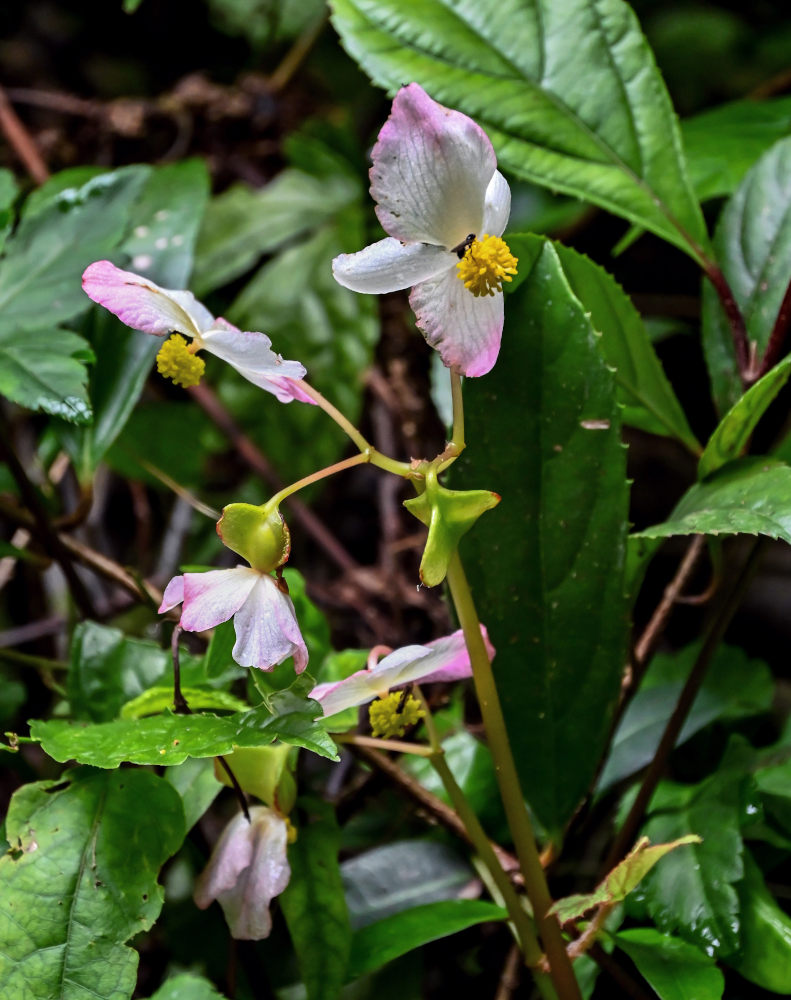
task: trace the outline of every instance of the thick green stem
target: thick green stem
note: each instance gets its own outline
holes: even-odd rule
[[[455,553],[450,562],[447,578],[457,615],[463,630],[473,670],[473,677],[502,800],[525,882],[526,891],[532,906],[549,963],[553,983],[561,1000],[581,1000],[581,995],[557,920],[548,914],[552,901],[542,867],[530,819],[525,804],[489,659],[481,633],[479,619],[459,555]]]

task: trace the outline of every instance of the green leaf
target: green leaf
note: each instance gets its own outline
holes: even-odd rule
[[[376,970],[394,959],[430,942],[456,933],[481,923],[507,919],[506,911],[492,903],[478,900],[447,900],[408,909],[357,930],[354,934],[348,971],[348,978],[353,979]]]
[[[587,257],[560,243],[552,242],[571,290],[589,313],[592,325],[601,336],[599,343],[605,359],[614,369],[620,400],[625,406],[624,422],[647,431],[675,437],[694,453],[700,452],[700,446],[690,428],[685,415],[665,374],[648,335],[644,322],[629,298],[611,275]],[[526,238],[532,248],[541,242],[541,237],[519,237],[519,242]]]
[[[775,460],[755,457],[742,459],[731,463],[704,482],[693,485],[681,499],[667,521],[637,533],[630,537],[646,539],[692,534],[728,535],[741,533],[765,535],[791,543],[791,468]]]
[[[215,776],[213,760],[203,759],[187,759],[182,764],[167,767],[163,776],[174,787],[181,797],[185,815],[186,830],[190,830],[206,811],[219,793],[222,786]]]
[[[64,189],[38,213],[25,215],[13,236],[7,243],[0,275],[0,312],[4,326],[36,330],[71,319],[88,308],[90,303],[81,287],[81,275],[86,266],[93,261],[109,255],[119,244],[126,228],[132,207],[149,172],[145,166],[126,167],[98,176],[79,187]]]
[[[271,714],[264,705],[249,712],[222,717],[205,714],[153,716],[141,719],[122,719],[90,725],[62,720],[31,721],[31,737],[40,741],[45,752],[60,762],[72,760],[102,768],[114,768],[125,762],[140,764],[180,764],[188,757],[208,757],[229,753],[235,747],[266,746],[275,739],[305,748],[333,760],[338,760],[334,742],[322,727],[313,721],[312,716],[320,714],[316,704],[286,693],[288,700],[277,703],[279,714]]]
[[[255,190],[243,185],[236,185],[210,202],[201,228],[197,246],[194,284],[197,294],[201,296],[243,275],[265,254],[323,224],[345,206],[359,199],[360,185],[355,178],[336,174],[329,177],[315,177],[301,170],[287,168],[263,189]]]
[[[764,354],[785,293],[791,281],[791,136],[777,142],[751,169],[722,213],[714,238],[714,250],[724,275],[744,316],[749,341],[755,342],[759,359]],[[735,351],[727,319],[711,283],[706,281],[703,288],[703,343],[715,401],[720,412],[725,412],[737,401],[742,391]]]
[[[207,710],[224,710],[236,712],[244,712],[250,707],[247,703],[226,691],[181,686],[182,694],[193,712]],[[159,714],[173,706],[173,685],[152,687],[123,705],[120,712],[120,718],[133,719]]]
[[[643,768],[653,760],[663,732],[699,651],[700,647],[697,643],[673,654],[659,654],[654,657],[636,695],[631,701],[619,724],[605,765],[597,785],[599,793]],[[720,644],[675,745],[679,746],[716,719],[739,719],[770,710],[773,693],[772,675],[766,663],[748,658],[739,648]]]
[[[643,226],[696,256],[693,242],[705,247],[707,237],[701,212],[688,183],[676,118],[659,72],[633,12],[622,0],[486,0],[470,5],[451,5],[439,0],[333,0],[333,22],[347,50],[377,84],[393,91],[408,81],[417,81],[439,102],[468,114],[486,130],[497,152],[501,168],[523,178],[590,201]]]
[[[425,904],[458,898],[474,875],[472,868],[447,846],[441,843],[425,840],[405,840],[395,842],[366,851],[343,863],[341,869],[352,927],[357,930],[396,914]]]
[[[701,838],[694,834],[689,834],[672,842],[652,845],[646,837],[641,838],[629,854],[612,869],[591,893],[574,895],[560,899],[553,904],[549,912],[556,915],[561,925],[578,919],[595,907],[604,906],[612,906],[624,900],[639,884],[648,872],[666,855],[680,847],[701,843]]]
[[[791,355],[778,364],[756,383],[736,402],[722,419],[709,440],[699,462],[698,477],[704,479],[730,461],[738,457],[746,447],[754,429],[766,410],[786,383],[791,373]]]
[[[168,979],[151,997],[150,1000],[226,1000],[207,979],[190,973],[183,973]]]
[[[454,467],[454,487],[472,483],[500,492],[503,501],[462,540],[461,551],[479,611],[497,650],[495,670],[510,738],[527,799],[552,837],[557,835],[573,812],[592,779],[608,736],[624,661],[627,618],[623,576],[628,492],[613,373],[604,361],[585,308],[571,291],[554,248],[546,243],[531,263],[530,246],[517,242],[521,283],[506,299],[503,345],[498,363],[485,379],[467,379],[464,385],[468,447]],[[503,441],[512,459],[504,462]]]
[[[642,975],[656,992],[660,1000],[689,1000],[693,997],[697,1000],[721,1000],[724,989],[724,977],[716,967],[712,958],[696,947],[680,939],[666,935],[652,928],[634,928],[614,934],[615,944],[628,955]]]
[[[686,851],[671,854],[644,879],[637,893],[644,896],[650,915],[661,931],[678,934],[712,954],[731,954],[738,948],[740,927],[737,895],[734,886],[743,876],[743,844],[740,831],[741,802],[743,773],[726,766],[696,787],[661,782],[651,802],[651,813],[641,832],[653,841],[662,842],[693,832],[702,838],[702,843],[690,845]]]
[[[170,655],[153,643],[127,638],[121,630],[87,621],[78,624],[74,631],[70,649],[67,691],[72,711],[76,718],[99,722],[109,721],[116,718],[125,703],[136,698],[163,677],[170,664]]]
[[[165,287],[180,289],[187,286],[192,268],[194,246],[203,211],[208,197],[208,174],[203,161],[190,160],[156,168],[151,174],[132,215],[133,230],[119,250],[130,257],[129,268]],[[110,313],[97,307],[92,342],[98,359],[91,378],[91,396],[95,411],[94,425],[79,441],[72,444],[71,452],[79,457],[82,474],[90,475],[125,425],[139,396],[161,342],[159,338],[128,329]]]
[[[741,938],[740,953],[726,959],[743,977],[772,993],[787,996],[791,993],[791,919],[778,905],[766,886],[762,872],[748,851],[744,851],[745,877],[737,886],[740,904]]]
[[[766,101],[742,100],[725,104],[681,121],[681,129],[691,183],[700,201],[732,194],[741,182],[748,169],[773,143],[791,131],[791,96]]]
[[[29,329],[7,325],[0,320],[0,393],[19,405],[31,410],[44,412],[70,422],[84,424],[91,420],[92,413],[87,391],[88,372],[83,362],[92,354],[89,344],[81,337],[71,332],[52,327]]]
[[[3,167],[0,171],[0,253],[11,231],[14,215],[13,204],[18,194],[18,186],[13,174]]]
[[[61,783],[41,782],[23,787],[13,796],[7,820],[7,835],[15,850],[0,859],[3,906],[0,910],[0,995],[7,997],[57,997],[66,1000],[82,1000],[87,996],[106,1000],[128,1000],[135,986],[138,954],[124,943],[132,936],[152,926],[161,909],[164,893],[156,880],[160,866],[181,846],[185,831],[181,801],[173,788],[150,772],[135,770],[112,772],[72,770]]]
[[[351,944],[351,931],[338,862],[340,835],[333,808],[327,803],[312,800],[303,806],[311,815],[306,823],[300,817],[296,842],[289,846],[288,859],[291,869],[291,880],[280,901],[296,953],[308,1000],[330,1000],[337,997],[345,980]]]

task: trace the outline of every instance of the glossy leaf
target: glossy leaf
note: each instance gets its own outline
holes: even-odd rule
[[[653,658],[638,691],[629,704],[619,724],[606,762],[596,788],[600,793],[649,764],[654,756],[663,732],[699,651],[699,645],[695,644],[673,654],[660,653]],[[771,707],[773,685],[771,673],[766,663],[748,658],[739,648],[720,645],[675,744],[679,746],[716,719],[735,719],[767,712]]]
[[[745,877],[737,886],[740,901],[741,947],[738,954],[727,961],[746,979],[775,994],[788,996],[791,991],[791,918],[780,908],[767,887],[762,872],[747,850],[744,855],[745,865]]]
[[[764,354],[784,296],[791,280],[791,136],[777,142],[751,169],[722,213],[714,238],[715,254],[744,317],[749,341],[755,342],[758,358]],[[715,401],[720,412],[724,413],[738,400],[742,390],[730,328],[712,286],[704,281],[703,296],[703,343]]]
[[[133,229],[120,249],[131,270],[144,275],[164,287],[180,289],[188,286],[192,268],[194,244],[208,195],[208,176],[205,164],[196,159],[159,167],[151,175],[132,214]],[[81,441],[72,446],[72,452],[79,455],[82,471],[86,474],[93,470],[122,429],[139,397],[161,342],[159,338],[128,329],[110,313],[96,308],[92,339],[98,361],[91,378],[91,396],[95,411],[94,425]]]
[[[692,534],[726,535],[743,533],[764,535],[791,543],[791,467],[772,459],[748,458],[731,463],[703,483],[696,484],[690,488],[678,504],[667,521],[638,533],[633,537],[647,539]]]
[[[791,132],[791,96],[766,101],[746,100],[730,102],[681,121],[681,129],[691,182],[696,194],[701,201],[732,194],[741,182],[747,171],[774,142]]]
[[[83,769],[70,771],[61,783],[41,782],[25,786],[13,797],[7,821],[7,835],[16,849],[0,858],[3,906],[0,912],[0,995],[7,997],[58,997],[64,1000],[82,1000],[87,996],[109,1000],[128,1000],[135,986],[138,953],[124,944],[130,937],[151,927],[161,910],[164,893],[156,880],[160,865],[178,849],[184,837],[184,815],[179,796],[171,786],[146,770],[126,770],[113,773]]]
[[[454,934],[483,922],[500,921],[507,919],[506,911],[492,903],[478,900],[446,900],[408,909],[357,930],[353,937],[347,978],[353,979],[376,970],[392,960],[432,941]]]
[[[210,757],[228,753],[236,746],[247,747],[268,745],[275,739],[306,748],[331,759],[337,759],[334,743],[323,728],[311,719],[320,712],[313,702],[300,701],[285,708],[281,714],[273,715],[262,706],[249,712],[220,717],[209,715],[165,715],[136,719],[123,719],[91,725],[60,720],[31,721],[31,737],[40,741],[46,753],[60,762],[72,760],[102,768],[114,768],[125,762],[140,764],[180,764],[189,757]]]
[[[599,343],[606,362],[614,368],[619,398],[625,408],[623,422],[647,431],[675,437],[695,454],[701,448],[690,428],[685,415],[659,361],[641,316],[615,279],[595,262],[561,243],[553,242],[566,278],[573,293],[589,313],[593,327],[601,336]],[[542,242],[541,237],[519,237],[535,245]]]
[[[481,617],[498,652],[495,669],[510,738],[528,801],[552,836],[557,836],[589,785],[608,736],[625,654],[626,604],[623,594],[626,505],[625,455],[619,437],[619,411],[612,372],[603,359],[587,312],[567,283],[558,255],[549,243],[531,256],[530,245],[514,240],[514,251],[520,258],[519,287],[507,297],[503,345],[498,363],[486,379],[467,379],[464,385],[468,447],[454,467],[453,486],[462,487],[469,483],[498,491],[503,499],[462,541],[461,552]],[[508,457],[500,445],[509,441]]]
[[[149,173],[149,167],[126,167],[98,176],[79,187],[64,189],[38,213],[24,216],[18,228],[6,245],[0,276],[0,313],[4,326],[36,330],[69,320],[86,310],[90,304],[81,287],[81,273],[90,262],[109,255],[120,243],[128,224],[133,205]]]
[[[186,830],[190,830],[208,808],[219,793],[222,786],[215,776],[213,763],[210,759],[187,759],[181,764],[165,768],[164,777],[176,790],[181,797],[184,810]]]
[[[351,930],[338,861],[340,834],[332,806],[315,801],[309,804],[310,819],[304,822],[305,810],[298,810],[297,840],[289,846],[288,858],[292,874],[289,885],[279,899],[297,956],[302,977],[306,987],[308,1000],[331,1000],[337,996],[345,980],[351,944]]]
[[[632,928],[614,935],[615,944],[627,954],[661,1000],[721,1000],[724,989],[724,977],[716,967],[712,958],[688,942],[662,933],[652,928]]]
[[[87,393],[88,374],[84,362],[92,357],[90,346],[83,338],[71,332],[52,327],[29,329],[7,325],[0,319],[0,393],[26,409],[44,412],[73,423],[84,424],[91,420],[92,412]]]
[[[247,703],[226,691],[197,688],[182,686],[182,694],[193,712],[206,710],[244,712],[249,707]],[[171,708],[173,704],[173,687],[155,685],[122,706],[120,718],[135,719],[158,714]]]
[[[702,216],[687,179],[677,122],[661,77],[632,10],[620,0],[503,0],[449,5],[441,0],[376,0],[334,0],[333,22],[345,47],[377,84],[393,91],[410,80],[420,83],[433,98],[472,117],[484,128],[494,144],[501,167],[519,177],[586,199],[647,228],[692,254],[691,241],[705,246],[707,239]]]
[[[666,841],[693,832],[702,838],[702,843],[691,845],[683,851],[671,853],[646,877],[638,891],[644,898],[650,913],[660,931],[679,934],[711,954],[731,954],[738,948],[740,928],[737,893],[733,885],[743,877],[743,845],[740,830],[741,801],[743,772],[726,767],[697,786],[685,786],[662,781],[651,802],[651,813],[641,832],[653,841]]]
[[[341,869],[352,926],[356,931],[398,913],[426,904],[458,898],[474,876],[473,869],[445,844],[424,840],[403,840],[366,851],[343,863]]]
[[[336,174],[330,178],[315,177],[301,170],[287,168],[263,189],[255,190],[243,185],[237,185],[210,201],[197,243],[194,283],[196,294],[201,296],[245,274],[264,255],[318,227],[349,203],[359,199],[360,185],[353,177]]]
[[[722,419],[709,440],[699,462],[698,475],[703,479],[740,455],[747,445],[754,429],[766,410],[786,383],[791,373],[791,355],[779,363],[754,385],[736,402]]]
[[[560,899],[553,904],[549,912],[555,914],[561,924],[578,919],[594,908],[601,906],[612,906],[624,900],[628,894],[635,889],[650,870],[668,854],[678,848],[701,843],[701,838],[694,834],[688,834],[672,842],[652,845],[646,837],[641,838],[627,856],[612,869],[591,893],[574,895]]]

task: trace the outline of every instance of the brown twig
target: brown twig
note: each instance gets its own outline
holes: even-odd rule
[[[254,443],[239,427],[213,391],[207,385],[201,384],[190,389],[190,394],[223,433],[251,469],[269,483],[275,491],[282,489],[283,483],[267,459]],[[355,569],[359,565],[309,508],[296,498],[288,498],[289,506],[295,517],[326,553],[344,571]]]
[[[273,94],[281,91],[287,84],[308,54],[320,35],[327,21],[328,17],[327,13],[323,13],[306,27],[297,38],[273,73],[269,77],[267,81],[268,88]]]
[[[387,775],[398,788],[431,814],[436,821],[464,841],[470,843],[466,828],[454,810],[439,798],[429,791],[414,778],[399,767],[397,763],[377,750],[361,745],[349,744],[349,749],[357,756],[365,760]],[[523,885],[517,858],[492,841],[491,845],[500,865],[515,885]]]
[[[520,973],[523,966],[523,961],[519,945],[515,942],[511,947],[506,958],[500,977],[494,1000],[510,1000],[520,983]]]
[[[625,854],[635,839],[645,811],[665,770],[668,760],[700,688],[711,660],[730,622],[753,575],[765,540],[761,539],[752,543],[750,552],[734,582],[723,596],[713,618],[702,646],[665,728],[653,759],[646,772],[636,798],[613,843],[603,867],[603,873],[608,872]]]
[[[41,186],[50,176],[49,171],[35,143],[27,129],[17,115],[4,89],[0,85],[0,127],[22,162],[33,180]]]

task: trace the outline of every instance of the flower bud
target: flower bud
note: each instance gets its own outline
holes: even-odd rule
[[[224,545],[240,555],[255,569],[263,573],[269,573],[286,562],[290,553],[290,532],[277,507],[260,506],[244,503],[233,503],[226,506],[217,525],[217,531]]]

